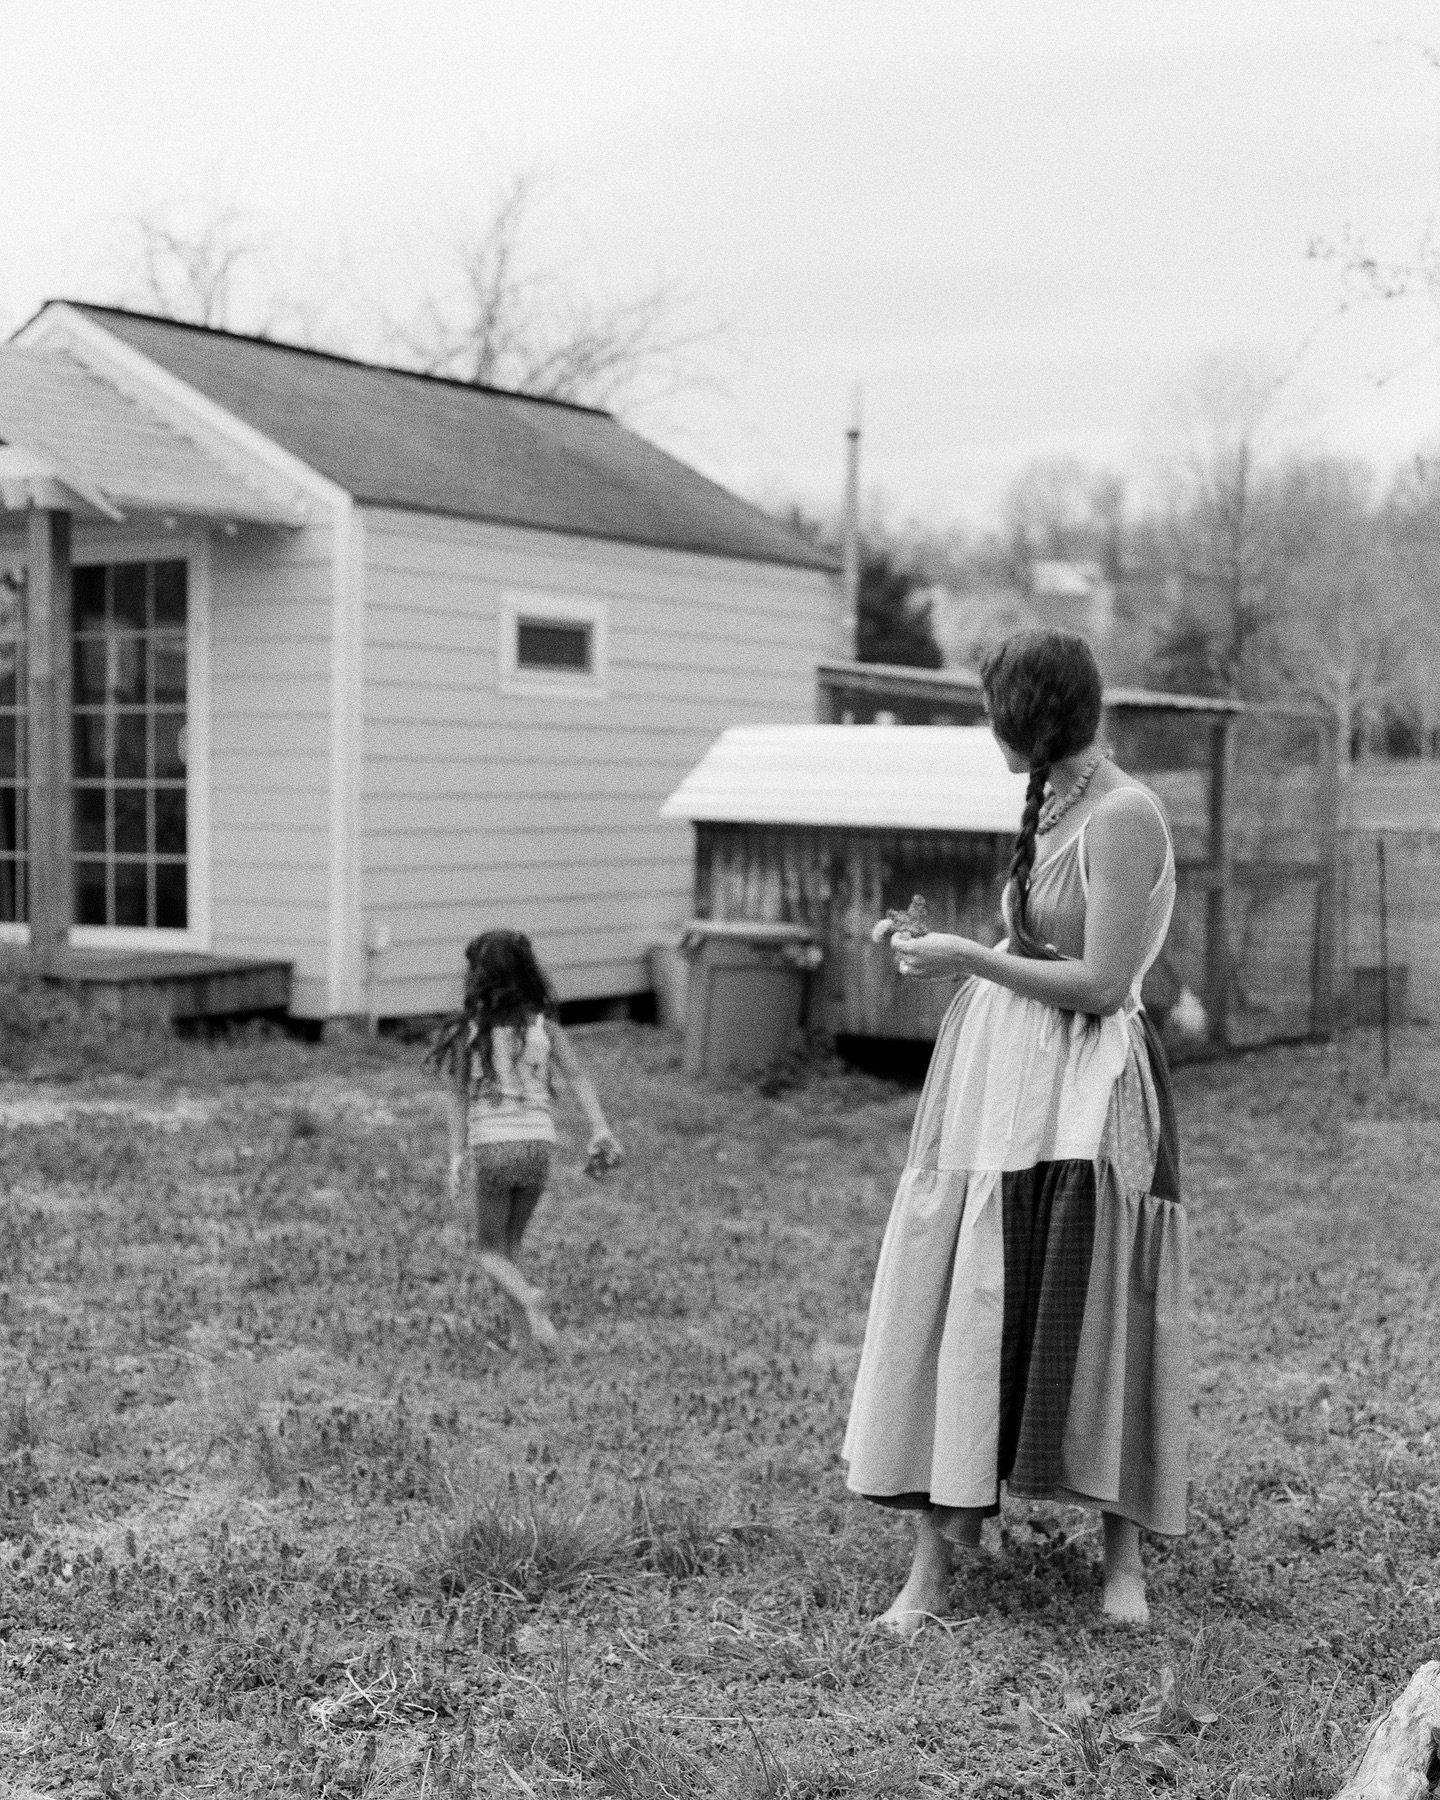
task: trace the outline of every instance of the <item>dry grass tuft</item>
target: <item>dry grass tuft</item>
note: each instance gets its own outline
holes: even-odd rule
[[[457,1519],[439,1530],[422,1552],[417,1572],[420,1582],[450,1599],[477,1588],[494,1590],[533,1605],[551,1593],[560,1594],[615,1574],[625,1561],[626,1543],[612,1522],[592,1512],[571,1513],[533,1493],[522,1500],[514,1492],[467,1502]]]

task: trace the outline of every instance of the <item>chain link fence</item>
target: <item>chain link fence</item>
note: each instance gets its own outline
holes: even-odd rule
[[[1176,846],[1178,896],[1165,958],[1177,980],[1201,998],[1208,1018],[1204,1044],[1212,1048],[1237,1048],[1326,1034],[1335,1024],[1337,887],[1336,818],[1337,772],[1333,731],[1326,720],[1314,714],[1263,708],[1210,712],[1157,704],[1148,708],[1137,703],[1111,707],[1107,728],[1119,762],[1153,787],[1169,812]]]
[[[1351,825],[1342,835],[1341,888],[1341,1023],[1363,1026],[1440,1022],[1440,827],[1375,828],[1361,823]],[[1438,799],[1440,795],[1440,766],[1434,765]]]
[[[1320,713],[1114,689],[1107,694],[1105,732],[1119,763],[1153,787],[1167,808],[1175,836],[1179,891],[1164,957],[1145,986],[1147,1007],[1162,1018],[1187,987],[1203,1003],[1207,1023],[1203,1037],[1171,1038],[1174,1049],[1228,1049],[1330,1034],[1339,1027],[1440,1021],[1440,760],[1342,766],[1336,726]],[[974,724],[984,717],[978,679],[967,671],[914,671],[836,663],[819,670],[818,717],[831,721],[892,718],[914,723]]]

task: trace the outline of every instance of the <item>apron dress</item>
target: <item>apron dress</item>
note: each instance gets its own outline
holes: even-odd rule
[[[1168,830],[1165,864],[1147,902],[1143,963],[1121,1012],[1101,1018],[1060,1010],[980,978],[965,980],[944,1017],[918,1108],[905,1166],[882,1243],[844,1448],[850,1489],[883,1504],[998,1509],[1001,1481],[1015,1495],[1100,1506],[1156,1533],[1179,1535],[1186,1526],[1187,1350],[1187,1249],[1169,1071],[1157,1036],[1140,1003],[1141,979],[1164,943],[1175,898],[1174,856]],[[1034,868],[1026,914],[1036,934],[1068,955],[1082,955],[1088,878],[1085,862],[1085,826]]]

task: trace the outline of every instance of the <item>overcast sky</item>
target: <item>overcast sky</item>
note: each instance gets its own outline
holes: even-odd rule
[[[116,298],[125,221],[141,208],[192,195],[235,204],[252,217],[286,282],[397,305],[440,267],[448,237],[518,171],[543,170],[531,251],[616,296],[664,280],[683,296],[683,319],[715,334],[690,355],[707,379],[650,411],[642,424],[717,477],[750,493],[834,498],[851,384],[865,388],[865,478],[899,514],[980,525],[1026,460],[1058,452],[1140,471],[1153,445],[1155,399],[1197,355],[1238,345],[1294,362],[1303,442],[1391,463],[1440,440],[1440,312],[1427,301],[1338,311],[1340,279],[1306,247],[1352,228],[1387,255],[1413,250],[1440,191],[1440,0],[760,0],[335,0],[54,0],[4,9],[5,106],[0,125],[0,324],[13,328],[50,294]]]

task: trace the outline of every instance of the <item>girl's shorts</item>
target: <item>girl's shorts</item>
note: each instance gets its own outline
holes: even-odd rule
[[[508,1191],[518,1188],[543,1189],[548,1179],[553,1145],[544,1140],[522,1140],[482,1142],[472,1147],[473,1164],[478,1185],[486,1189]]]

